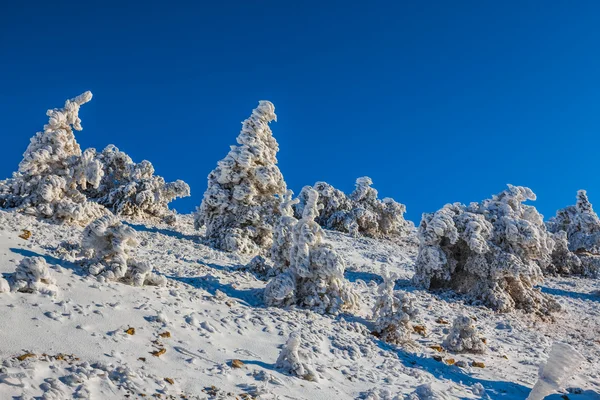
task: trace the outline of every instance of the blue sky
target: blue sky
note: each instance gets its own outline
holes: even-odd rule
[[[138,162],[147,158],[167,180],[183,179],[191,185],[192,197],[172,203],[181,212],[191,211],[202,199],[207,176],[235,141],[242,122],[262,98],[274,102],[279,120],[271,126],[280,145],[279,164],[288,184],[297,194],[302,186],[324,180],[345,191],[352,191],[356,177],[370,175],[382,197],[392,197],[408,206],[407,218],[419,222],[421,213],[434,211],[446,203],[478,201],[504,189],[506,183],[530,186],[539,197],[535,205],[548,218],[558,209],[574,202],[577,189],[587,188],[591,201],[600,204],[598,137],[600,130],[600,2],[519,1],[505,2],[478,1],[370,2],[346,1],[98,2],[7,2],[0,11],[0,107],[2,114],[0,157],[0,177],[7,177],[15,170],[30,137],[46,123],[45,111],[88,89],[95,98],[81,110],[84,130],[76,135],[81,146],[101,149],[112,142]]]

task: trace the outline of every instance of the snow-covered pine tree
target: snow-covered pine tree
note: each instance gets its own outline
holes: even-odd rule
[[[550,296],[537,291],[534,286],[543,280],[543,272],[551,263],[551,255],[554,245],[552,237],[546,230],[542,217],[533,206],[521,204],[527,200],[535,200],[536,196],[529,188],[508,185],[509,189],[479,203],[472,203],[468,206],[458,203],[446,205],[435,213],[423,215],[418,234],[420,243],[414,282],[428,289],[450,288],[501,312],[507,312],[516,308],[545,315],[560,309],[559,304]]]
[[[307,192],[308,200],[303,210],[303,216],[295,225],[292,230],[292,244],[289,257],[290,265],[284,272],[270,280],[265,289],[265,301],[267,305],[283,307],[295,304],[301,307],[307,308],[319,313],[336,314],[341,311],[355,309],[358,304],[358,298],[344,277],[345,264],[343,260],[330,245],[323,242],[324,231],[314,219],[318,214],[318,194],[314,189]]]
[[[550,273],[571,274],[577,274],[592,277],[600,277],[600,219],[593,209],[585,190],[579,190],[577,194],[577,200],[576,204],[557,211],[557,214],[546,223],[549,231],[554,233],[557,244],[553,252],[553,265],[546,271]]]
[[[47,110],[49,120],[42,131],[37,133],[31,140],[17,171],[12,178],[0,182],[0,207],[16,209],[25,213],[44,218],[49,218],[59,221],[84,225],[90,221],[106,213],[105,208],[89,201],[79,188],[100,184],[102,171],[97,162],[90,158],[88,153],[84,158],[74,135],[74,130],[82,131],[81,121],[78,114],[80,106],[90,101],[93,94],[88,91],[65,102],[64,108]]]
[[[167,183],[163,177],[154,175],[154,166],[148,161],[144,160],[137,164],[126,154],[113,145],[109,145],[100,153],[96,153],[94,149],[88,149],[84,154],[90,152],[92,157],[102,166],[103,175],[101,181],[92,187],[86,188],[85,193],[89,198],[105,206],[117,215],[127,216],[143,220],[157,218],[169,223],[175,222],[175,214],[169,209],[168,204],[176,198],[186,197],[190,195],[190,188],[183,180]]]
[[[206,225],[206,237],[214,247],[225,251],[254,254],[270,249],[272,242],[273,228],[279,217],[278,203],[286,191],[286,185],[277,164],[278,145],[269,127],[269,122],[276,120],[275,109],[272,103],[260,100],[258,107],[254,109],[251,116],[243,122],[242,130],[237,139],[238,146],[232,146],[228,154],[208,176],[208,186],[202,202],[195,215],[196,227]]]
[[[484,353],[486,349],[486,345],[473,324],[473,320],[469,317],[465,315],[460,315],[454,319],[450,332],[449,332],[443,343],[444,348],[451,352],[460,353],[464,352],[475,353]]]

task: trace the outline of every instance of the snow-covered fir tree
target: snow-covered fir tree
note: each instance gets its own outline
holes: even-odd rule
[[[423,215],[418,234],[420,243],[414,282],[429,289],[442,288],[451,288],[504,313],[516,308],[546,314],[561,308],[552,297],[533,288],[544,279],[542,272],[550,265],[554,241],[544,225],[543,218],[533,206],[522,204],[527,200],[535,200],[536,196],[529,188],[509,185],[508,189],[489,199],[466,206],[460,203],[448,204],[436,212]]]
[[[457,353],[467,352],[472,353],[484,353],[487,347],[474,325],[472,319],[465,315],[460,315],[454,319],[451,329],[450,330],[443,343],[444,348],[449,351]]]
[[[139,261],[133,257],[133,251],[139,244],[136,230],[120,222],[118,218],[112,215],[106,215],[90,223],[83,231],[82,249],[86,258],[85,263],[90,274],[98,277],[104,281],[121,281],[135,286],[150,285],[162,286],[166,285],[166,279],[162,276],[157,275],[152,272],[152,265],[147,262]]]
[[[302,352],[300,347],[302,337],[300,332],[292,332],[282,349],[276,363],[276,368],[294,376],[310,381],[318,381],[318,375],[314,368],[312,367],[307,358]]]
[[[269,250],[272,244],[273,228],[279,217],[279,203],[286,190],[286,185],[277,164],[278,145],[269,127],[269,122],[276,120],[275,109],[272,103],[265,101],[260,101],[258,106],[249,118],[243,122],[242,130],[237,139],[238,146],[232,146],[228,154],[208,176],[208,187],[195,217],[197,227],[206,225],[206,237],[214,247],[226,251],[252,254]]]
[[[319,224],[328,229],[349,233],[353,236],[384,237],[397,236],[404,237],[410,235],[414,230],[414,226],[411,222],[404,219],[406,207],[390,198],[379,199],[377,190],[371,187],[373,181],[368,177],[357,178],[355,190],[348,196],[339,190],[324,182],[317,182],[313,187],[305,186],[298,197],[300,201],[295,207],[296,216],[301,215],[306,204],[308,190],[316,190],[319,194],[319,202],[321,209],[316,219]]]
[[[319,313],[335,314],[344,310],[352,310],[358,306],[358,298],[344,277],[345,264],[343,260],[330,245],[323,242],[324,231],[314,219],[318,214],[318,193],[312,190],[307,192],[308,200],[303,210],[303,216],[292,228],[292,242],[289,259],[289,267],[282,273],[270,280],[265,290],[265,301],[267,305],[283,307],[295,304],[312,310]]]
[[[554,233],[557,245],[553,253],[553,266],[549,269],[549,273],[572,274],[578,274],[593,277],[600,277],[600,219],[593,209],[585,190],[579,190],[577,194],[577,200],[576,204],[557,211],[556,216],[550,219],[547,223],[548,230]]]
[[[383,341],[397,345],[402,344],[410,340],[410,334],[413,330],[410,322],[418,313],[417,308],[413,306],[411,296],[407,293],[403,293],[394,290],[396,276],[390,275],[386,268],[382,266],[382,272],[383,282],[379,285],[376,302],[373,311],[374,327],[374,331]]]
[[[16,209],[25,213],[44,218],[49,218],[59,221],[84,225],[90,221],[106,213],[105,208],[89,201],[79,188],[98,185],[102,175],[102,171],[98,164],[89,158],[89,153],[82,159],[82,153],[73,131],[82,131],[79,113],[80,106],[90,101],[93,94],[88,91],[72,99],[66,101],[63,108],[47,110],[49,120],[42,131],[37,133],[31,140],[17,171],[12,178],[0,182],[0,207]]]
[[[90,157],[100,165],[103,173],[101,181],[91,187],[85,188],[84,193],[91,199],[105,206],[117,215],[127,216],[143,220],[151,218],[158,218],[170,223],[174,222],[175,214],[168,208],[168,204],[175,199],[190,196],[190,187],[182,180],[167,183],[163,177],[154,175],[154,168],[151,162],[145,160],[137,164],[126,154],[113,145],[109,145],[99,154],[93,149],[87,149],[84,155],[90,151]]]

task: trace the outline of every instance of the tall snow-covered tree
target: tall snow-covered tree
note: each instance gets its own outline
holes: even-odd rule
[[[289,256],[289,267],[282,273],[270,280],[265,289],[265,301],[267,305],[283,307],[295,304],[301,307],[308,308],[319,313],[336,314],[341,311],[355,309],[358,304],[358,298],[344,277],[345,265],[344,261],[331,246],[323,242],[324,231],[314,219],[318,214],[318,193],[314,190],[307,192],[308,200],[303,210],[303,217],[292,227],[292,241]]]
[[[190,188],[183,180],[167,183],[163,177],[154,175],[154,168],[151,162],[145,160],[137,164],[126,154],[113,145],[109,145],[99,154],[93,149],[89,149],[83,154],[90,152],[89,156],[101,166],[103,172],[101,181],[95,185],[85,188],[84,193],[91,199],[105,206],[115,214],[125,216],[142,219],[157,218],[163,219],[167,222],[174,222],[175,215],[168,207],[168,203],[177,198],[190,196]]]
[[[577,200],[576,204],[557,211],[556,216],[550,219],[547,223],[548,230],[554,233],[557,244],[553,253],[553,265],[549,272],[564,274],[577,274],[600,278],[600,219],[594,210],[585,190],[579,190],[577,194]]]
[[[104,207],[87,201],[86,197],[79,188],[98,185],[102,176],[102,168],[87,154],[82,159],[82,153],[73,131],[82,131],[79,113],[80,106],[92,100],[92,93],[88,91],[65,102],[64,108],[47,110],[49,120],[42,131],[37,133],[31,140],[17,171],[12,178],[0,182],[0,207],[11,208],[43,218],[51,218],[63,222],[84,224],[106,213]]]
[[[415,282],[429,289],[442,288],[451,288],[504,313],[515,308],[544,315],[561,308],[553,298],[533,288],[544,279],[542,273],[551,263],[551,255],[554,245],[553,237],[546,230],[542,215],[532,206],[521,204],[527,200],[535,200],[537,196],[528,188],[509,185],[509,189],[479,203],[472,203],[468,206],[458,203],[446,205],[435,213],[423,215],[418,234],[420,243],[416,266]]]
[[[277,164],[278,145],[269,127],[271,121],[276,120],[275,109],[272,103],[260,100],[258,107],[254,109],[250,117],[243,122],[241,132],[237,138],[238,145],[232,146],[228,154],[208,176],[208,187],[195,217],[196,227],[206,225],[206,236],[213,246],[226,251],[244,253],[257,253],[268,250],[272,245],[273,228],[279,217],[279,207],[280,199],[286,192],[286,185]]]

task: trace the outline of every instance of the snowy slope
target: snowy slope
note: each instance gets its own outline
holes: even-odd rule
[[[79,398],[108,399],[148,397],[169,398],[353,399],[458,398],[525,399],[537,379],[539,364],[544,364],[553,341],[566,341],[585,357],[574,378],[565,385],[574,389],[568,399],[600,399],[600,297],[592,292],[600,288],[597,280],[578,278],[548,278],[540,290],[555,296],[565,309],[552,321],[541,321],[522,313],[497,314],[484,307],[467,305],[449,292],[431,293],[413,288],[410,281],[416,249],[415,243],[394,243],[365,238],[354,238],[328,230],[328,240],[347,261],[346,276],[360,295],[362,307],[356,315],[322,316],[308,311],[265,308],[261,298],[265,283],[243,268],[250,259],[208,248],[194,229],[191,216],[183,216],[176,229],[131,224],[143,240],[137,255],[141,260],[151,260],[159,273],[169,278],[167,287],[133,287],[118,283],[102,283],[85,275],[78,262],[81,228],[47,224],[28,216],[0,211],[0,274],[11,274],[22,257],[40,255],[49,263],[59,289],[57,297],[22,293],[0,293],[0,399],[15,397],[59,399]],[[420,313],[415,324],[426,327],[424,335],[414,333],[410,344],[401,349],[385,344],[371,334],[371,313],[382,264],[400,276],[396,288],[413,293]],[[448,354],[429,347],[441,344],[453,318],[463,311],[474,319],[489,348],[484,355]],[[301,331],[303,351],[312,355],[311,363],[320,377],[316,383],[286,375],[274,367],[281,348],[291,333]],[[24,228],[33,232],[27,241],[18,236]],[[241,368],[232,368],[232,360],[241,360]],[[470,365],[473,361],[483,363],[484,369]],[[150,354],[165,349],[159,357]],[[557,393],[546,398],[560,399]]]

